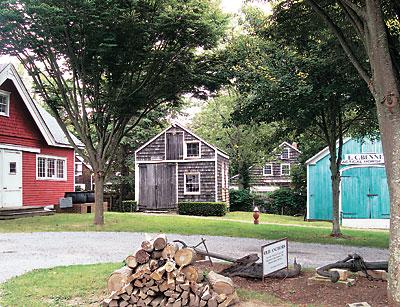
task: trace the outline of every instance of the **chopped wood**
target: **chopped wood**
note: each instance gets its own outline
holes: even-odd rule
[[[161,234],[154,238],[153,246],[154,244],[154,250],[158,251],[162,250],[166,247],[167,243],[167,238],[165,234]]]
[[[127,283],[128,279],[132,274],[132,269],[126,266],[123,267],[113,272],[110,276],[108,280],[107,285],[109,293],[110,293],[114,291],[120,291],[125,284]]]
[[[177,244],[173,243],[168,243],[164,249],[163,248],[162,254],[162,258],[165,259],[170,259],[174,258],[175,254],[178,249],[178,248]]]
[[[162,258],[162,250],[158,250],[160,251],[153,251],[151,255],[151,258],[154,259],[158,260],[158,259]]]
[[[194,249],[190,248],[184,248],[177,250],[174,257],[176,263],[179,267],[183,267],[185,266],[193,263],[195,259],[195,253]]]
[[[145,251],[149,253],[150,253],[154,250],[153,241],[151,240],[146,240],[141,243],[141,248]]]
[[[136,257],[134,255],[131,255],[127,256],[125,260],[125,264],[132,269],[136,268],[138,264],[136,260]]]
[[[136,251],[135,256],[136,260],[139,264],[143,264],[148,262],[150,258],[150,254],[146,251],[144,249],[140,249]]]
[[[230,278],[216,273],[214,271],[210,271],[207,276],[207,280],[208,280],[213,290],[218,294],[224,293],[224,294],[228,295],[234,293],[235,290],[233,282]]]
[[[170,260],[168,260],[165,264],[165,266],[164,264],[165,270],[166,272],[170,272],[174,271],[176,267],[176,263],[174,261]]]
[[[197,269],[192,266],[187,266],[182,269],[182,273],[185,275],[186,279],[193,282],[197,282],[199,277],[199,275]]]

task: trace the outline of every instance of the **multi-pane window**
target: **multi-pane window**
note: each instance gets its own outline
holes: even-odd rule
[[[200,157],[200,142],[189,142],[187,143],[186,144],[186,157],[191,158],[196,157]]]
[[[263,175],[266,176],[272,176],[273,174],[273,165],[271,164],[266,164],[263,168]]]
[[[281,159],[289,159],[290,155],[290,149],[288,148],[284,148],[281,155]]]
[[[17,166],[16,162],[10,162],[9,165],[9,174],[11,175],[15,175],[17,172]]]
[[[49,157],[39,156],[37,159],[37,175],[38,179],[46,179],[65,180],[66,178],[66,159],[64,158]]]
[[[83,172],[83,163],[81,162],[76,162],[75,165],[75,175],[78,176],[82,176]]]
[[[281,164],[281,175],[288,176],[290,175],[290,164]]]
[[[10,97],[8,93],[0,91],[0,115],[4,115],[8,116],[9,114],[9,97]]]
[[[185,194],[199,194],[200,192],[200,173],[185,173],[184,181],[184,190]]]

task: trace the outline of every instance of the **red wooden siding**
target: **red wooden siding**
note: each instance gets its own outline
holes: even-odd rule
[[[63,148],[48,146],[46,142],[11,80],[6,80],[0,87],[1,90],[11,92],[10,103],[9,117],[0,116],[0,144],[7,144],[24,146],[38,148],[41,154],[67,158],[67,181],[49,180],[36,180],[36,153],[23,152],[22,168],[23,172],[22,176],[23,204],[28,206],[37,205],[46,205],[57,204],[60,197],[64,197],[64,192],[69,191],[74,191],[74,150],[71,148]]]

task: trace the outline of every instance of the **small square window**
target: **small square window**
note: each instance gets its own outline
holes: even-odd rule
[[[191,143],[186,143],[186,157],[199,157],[200,155],[200,143],[198,142],[189,142]]]
[[[273,165],[271,164],[266,164],[263,168],[263,175],[265,176],[269,176],[273,175]]]
[[[281,155],[281,159],[289,159],[290,155],[290,149],[288,148],[284,148]]]
[[[290,164],[281,164],[281,175],[286,176],[290,176]]]
[[[17,166],[16,162],[10,162],[9,165],[9,174],[11,175],[15,175],[17,172]]]

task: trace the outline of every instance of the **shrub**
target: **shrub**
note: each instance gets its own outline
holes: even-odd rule
[[[244,189],[236,190],[231,189],[229,192],[230,202],[230,211],[251,211],[253,210],[253,206],[254,196],[248,189]]]
[[[224,216],[227,212],[227,204],[224,202],[182,202],[177,204],[178,210],[178,214],[183,215],[206,216]]]
[[[264,209],[268,213],[274,214],[289,215],[304,214],[306,206],[306,198],[302,195],[291,189],[287,188],[281,188],[271,193],[269,196]]]
[[[120,203],[117,202],[112,206],[111,211],[118,212],[133,212],[137,211],[137,202],[133,200],[125,200]]]

